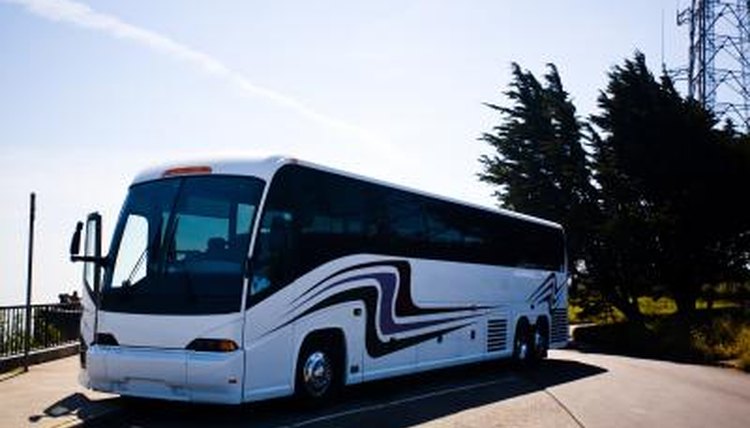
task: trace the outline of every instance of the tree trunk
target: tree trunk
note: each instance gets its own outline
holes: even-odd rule
[[[637,301],[634,303],[627,302],[629,303],[624,307],[620,308],[630,322],[640,325],[644,325],[645,321],[643,315],[640,311]]]
[[[681,320],[686,321],[693,321],[696,310],[696,303],[697,297],[695,294],[685,290],[676,295],[675,296],[675,302],[677,306],[678,316]]]
[[[629,321],[640,325],[644,325],[644,319],[638,305],[637,298],[633,297],[628,297],[617,294],[610,297],[610,299],[613,305],[623,313]]]

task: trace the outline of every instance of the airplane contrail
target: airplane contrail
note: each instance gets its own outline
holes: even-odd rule
[[[346,121],[318,112],[291,96],[254,84],[246,77],[210,55],[178,42],[162,34],[130,24],[113,15],[98,12],[85,4],[69,0],[0,0],[7,3],[20,5],[33,14],[52,21],[62,22],[108,34],[110,36],[135,42],[154,51],[165,54],[189,64],[207,73],[230,82],[247,94],[266,99],[276,104],[290,109],[326,127],[352,134],[370,144],[381,145],[385,143],[377,138],[368,131]]]

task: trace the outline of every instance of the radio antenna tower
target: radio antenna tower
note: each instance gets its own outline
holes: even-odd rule
[[[690,49],[687,69],[677,70],[673,75],[678,80],[687,80],[689,97],[696,100],[709,110],[713,111],[719,121],[723,122],[729,120],[735,125],[746,131],[750,130],[750,0],[691,0],[691,6],[677,13],[677,25],[689,25]]]

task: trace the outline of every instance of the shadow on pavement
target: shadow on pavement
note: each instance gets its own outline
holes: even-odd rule
[[[10,371],[0,373],[0,382],[1,382],[14,378],[23,374],[24,374],[23,368],[15,368],[17,369],[8,370]]]
[[[56,402],[45,409],[42,414],[28,416],[29,423],[36,423],[46,419],[56,419],[65,418],[67,420],[71,419],[83,422],[94,419],[112,409],[109,403],[115,399],[97,400],[93,401],[83,394],[79,393],[74,393]]]
[[[484,363],[379,381],[347,388],[332,404],[317,408],[310,408],[291,398],[272,400],[239,406],[184,404],[163,401],[121,398],[116,400],[122,411],[114,418],[99,422],[96,426],[135,427],[178,427],[201,426],[224,427],[246,426],[259,427],[299,426],[310,427],[367,427],[377,423],[378,427],[405,427],[426,422],[466,410],[540,391],[549,387],[579,380],[606,372],[603,368],[574,361],[549,359],[537,367],[526,369],[514,368],[507,362]]]

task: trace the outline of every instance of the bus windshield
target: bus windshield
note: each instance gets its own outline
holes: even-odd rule
[[[237,312],[241,309],[243,274],[253,224],[264,185],[262,180],[251,177],[219,176],[191,176],[149,182],[132,186],[121,213],[114,233],[101,295],[101,308],[106,311],[147,314],[215,314]]]

